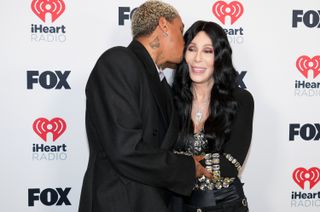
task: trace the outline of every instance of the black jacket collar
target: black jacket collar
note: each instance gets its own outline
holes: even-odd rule
[[[128,48],[131,49],[138,58],[145,68],[145,72],[148,78],[148,82],[152,93],[154,98],[158,105],[163,118],[166,125],[169,124],[169,115],[167,97],[168,94],[161,84],[159,77],[159,74],[155,63],[146,49],[141,43],[136,40],[134,40],[129,44]]]

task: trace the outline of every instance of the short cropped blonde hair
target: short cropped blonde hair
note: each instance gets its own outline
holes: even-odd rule
[[[164,17],[166,20],[171,21],[179,15],[176,9],[172,6],[166,3],[159,1],[153,0],[151,0],[144,3],[135,10],[132,17],[131,22],[131,26],[133,38],[137,38],[143,36],[149,35],[150,34],[155,30],[158,25],[160,17]]]

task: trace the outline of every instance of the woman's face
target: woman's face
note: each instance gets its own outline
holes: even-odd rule
[[[188,65],[189,69],[189,73],[191,80],[195,83],[207,83],[213,81],[214,51],[212,42],[209,37],[204,31],[200,31],[194,38],[191,42],[187,47],[185,55],[185,59]]]

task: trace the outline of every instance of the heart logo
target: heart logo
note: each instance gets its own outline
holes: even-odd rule
[[[240,18],[244,11],[244,9],[241,3],[237,1],[233,1],[229,3],[229,4],[223,1],[218,1],[213,5],[212,10],[213,14],[219,19],[221,23],[225,24],[225,18],[228,16],[230,16],[231,20],[231,25],[237,21]]]
[[[46,142],[47,142],[47,135],[48,133],[52,133],[53,137],[53,141],[54,141],[63,134],[66,129],[66,123],[63,119],[59,118],[53,118],[53,119],[49,121],[48,119],[44,118],[39,118],[35,120],[33,124],[33,129],[35,133],[39,136]]]
[[[65,9],[65,4],[63,0],[33,0],[31,4],[31,8],[35,15],[36,14],[43,22],[47,21],[45,20],[46,18],[45,17],[47,13],[51,14],[51,19],[53,23],[64,11]]]
[[[305,55],[304,55],[302,56],[301,56],[297,59],[296,64],[297,69],[302,73],[305,78],[308,78],[308,71],[311,70],[313,71],[313,78],[316,78],[320,73],[320,56],[315,56],[312,58],[309,57]]]
[[[308,170],[304,169],[306,168],[298,167],[300,168],[295,169],[292,175],[293,180],[303,189],[304,189],[304,185],[306,181],[308,181],[311,189],[319,182],[320,178],[320,169],[316,167],[313,167]]]

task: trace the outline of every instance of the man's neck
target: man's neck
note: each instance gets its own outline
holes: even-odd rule
[[[137,42],[138,41],[145,47],[155,64],[159,67],[166,62],[164,57],[162,53],[162,49],[160,41],[158,37],[159,36],[151,35],[150,36],[137,38]]]

